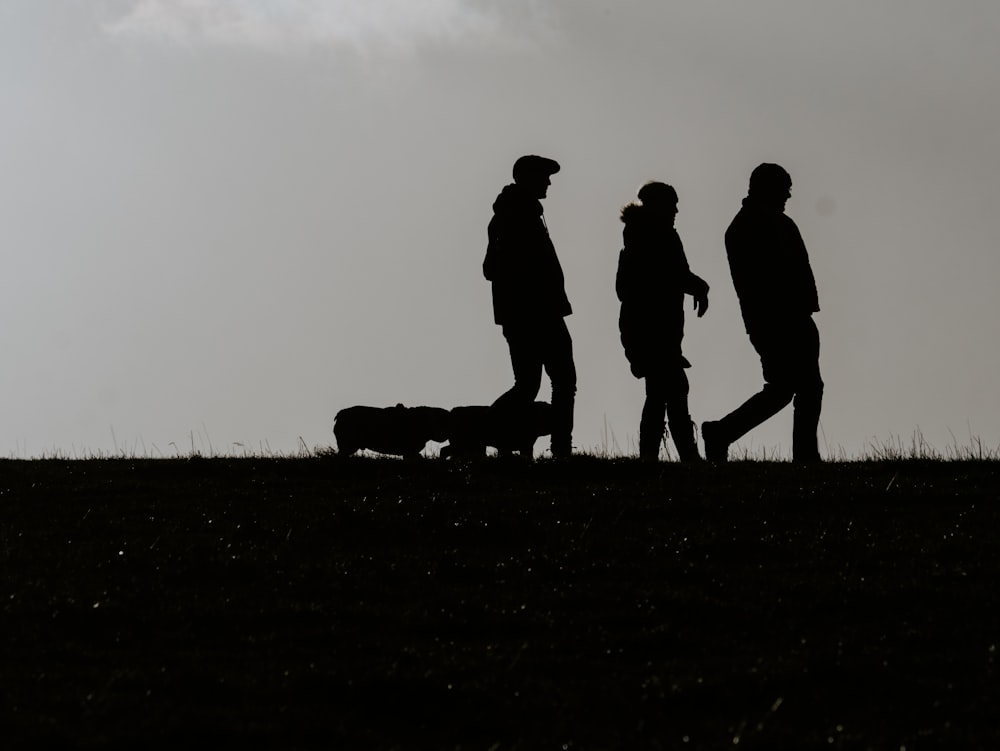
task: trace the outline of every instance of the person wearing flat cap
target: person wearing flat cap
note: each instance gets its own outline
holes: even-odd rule
[[[565,290],[563,272],[544,220],[541,199],[546,197],[551,175],[561,170],[556,160],[528,154],[516,160],[513,167],[514,182],[505,186],[493,204],[494,214],[488,226],[488,245],[483,267],[484,277],[491,282],[494,317],[508,343],[515,381],[513,387],[494,402],[493,410],[512,418],[527,414],[539,391],[543,369],[550,379],[552,416],[551,449],[554,458],[571,455],[576,376],[571,337],[564,318],[573,312]]]

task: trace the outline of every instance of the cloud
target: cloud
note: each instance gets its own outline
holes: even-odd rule
[[[520,39],[517,27],[539,30],[544,26],[544,13],[533,3],[526,3],[514,14],[500,3],[483,0],[122,0],[117,9],[104,24],[105,31],[115,36],[137,38],[158,38],[180,43],[252,47],[273,50],[318,46],[347,47],[360,53],[383,52],[408,52],[427,44],[477,45],[487,41]]]

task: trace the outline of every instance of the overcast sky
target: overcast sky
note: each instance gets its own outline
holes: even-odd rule
[[[939,449],[978,437],[988,446],[1000,445],[999,295],[1000,77],[1000,5],[992,0],[772,0],[671,3],[648,0],[1,0],[0,5],[0,247],[3,253],[0,302],[0,453],[16,456],[130,450],[157,456],[197,449],[286,451],[331,445],[333,414],[351,404],[488,404],[513,383],[506,345],[492,318],[489,284],[480,275],[491,205],[521,153],[539,153],[563,164],[543,205],[575,312],[569,319],[579,375],[575,444],[580,449],[634,451],[644,387],[630,375],[618,338],[614,275],[622,233],[617,211],[651,178],[674,184],[681,198],[677,225],[693,269],[712,285],[710,311],[701,321],[689,315],[685,340],[694,420],[718,419],[761,386],[759,363],[745,336],[725,257],[723,234],[745,194],[748,174],[762,160],[782,163],[795,181],[787,210],[806,239],[820,293],[821,364],[826,385],[820,450],[853,455],[919,430]],[[747,436],[743,445],[790,454],[789,410]]]

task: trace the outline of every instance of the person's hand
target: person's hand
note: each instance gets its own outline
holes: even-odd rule
[[[698,318],[702,317],[708,309],[708,299],[707,290],[703,293],[697,294],[694,297],[694,309],[696,312]]]
[[[702,279],[692,273],[691,277],[694,284],[694,291],[691,293],[694,299],[694,308],[699,318],[703,316],[708,308],[708,299],[709,285]]]

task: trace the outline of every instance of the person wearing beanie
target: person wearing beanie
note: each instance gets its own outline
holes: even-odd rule
[[[678,196],[673,187],[661,182],[648,182],[637,192],[638,201],[626,205],[621,212],[624,248],[620,251],[616,279],[616,291],[621,304],[619,323],[621,339],[632,374],[645,380],[646,395],[639,426],[639,458],[657,460],[666,422],[681,461],[696,461],[700,459],[688,406],[689,383],[685,370],[691,366],[682,353],[685,295],[692,295],[697,316],[702,317],[707,310],[709,285],[690,270],[684,248],[674,225],[678,209]]]

